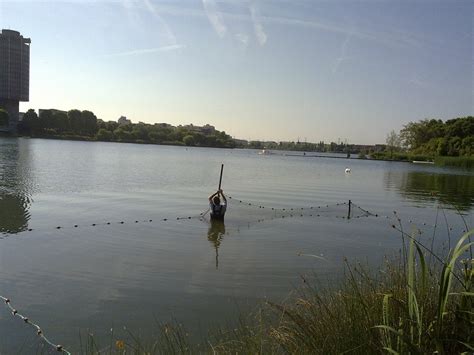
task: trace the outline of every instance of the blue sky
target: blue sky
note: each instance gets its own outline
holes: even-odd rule
[[[29,108],[88,109],[104,120],[115,120],[123,114],[134,122],[167,122],[175,125],[192,123],[198,125],[209,123],[235,137],[246,139],[328,141],[347,140],[351,143],[382,143],[391,129],[399,130],[407,122],[427,118],[449,119],[474,113],[473,1],[456,0],[411,0],[335,1],[277,0],[273,1],[219,0],[136,0],[0,1],[0,27],[14,29],[31,38],[31,75],[30,102],[21,104],[22,111]]]

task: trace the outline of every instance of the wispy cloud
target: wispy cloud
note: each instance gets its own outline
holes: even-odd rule
[[[320,19],[314,18],[309,20],[292,17],[272,16],[265,16],[259,15],[258,20],[263,32],[263,24],[277,24],[286,26],[299,27],[334,33],[344,34],[348,35],[352,33],[352,37],[378,43],[389,47],[412,46],[418,47],[424,42],[417,38],[412,34],[377,29],[367,30],[360,29],[356,30],[346,25],[342,25],[337,22],[330,22]],[[159,5],[160,12],[171,14],[177,16],[185,16],[200,17],[207,16],[218,34],[222,37],[227,33],[227,27],[224,22],[224,19],[252,22],[254,21],[251,15],[226,11],[218,11],[215,0],[202,0],[204,5],[205,13],[195,8],[170,5]],[[261,39],[265,38],[261,35]]]
[[[125,11],[129,24],[138,27],[140,19],[137,12],[135,10],[135,5],[136,3],[132,0],[121,0],[122,7]]]
[[[432,87],[432,85],[427,81],[421,78],[416,73],[412,75],[412,77],[407,81],[411,84],[422,89],[427,89]]]
[[[258,43],[262,46],[266,43],[267,39],[267,36],[264,30],[261,20],[258,8],[255,4],[251,4],[249,7],[250,12],[252,21],[253,23],[255,33],[257,40]]]
[[[160,15],[156,7],[152,4],[150,0],[143,0],[146,7],[149,12],[150,13],[155,17],[159,24],[163,35],[169,45],[176,45],[177,41],[176,37],[168,25]]]
[[[178,50],[186,47],[183,45],[177,44],[173,44],[175,45],[169,45],[160,47],[143,49],[139,49],[128,51],[118,53],[114,53],[106,55],[108,57],[121,57],[132,56],[143,55],[162,52],[168,52]]]
[[[218,10],[216,2],[213,0],[202,0],[203,6],[206,14],[210,22],[214,28],[219,37],[224,37],[227,32],[227,28],[224,22],[223,16]]]
[[[237,33],[235,36],[236,39],[245,47],[247,47],[249,40],[249,36],[243,33]]]
[[[343,42],[340,49],[340,55],[335,61],[332,72],[335,73],[339,70],[339,68],[343,61],[347,59],[346,51],[347,53],[347,47],[353,36],[354,31],[351,31],[346,37]]]
[[[168,24],[161,15],[156,5],[150,0],[119,0],[128,18],[129,23],[137,29],[143,29],[143,15],[147,13],[154,18],[156,27],[158,33],[155,37],[162,46],[154,48],[182,48],[183,46],[179,44],[175,35]]]

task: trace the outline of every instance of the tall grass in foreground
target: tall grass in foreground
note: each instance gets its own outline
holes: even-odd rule
[[[435,164],[439,166],[447,166],[458,167],[468,169],[474,169],[474,156],[469,157],[469,156],[454,157],[450,157],[440,156],[435,158]]]
[[[116,341],[112,337],[110,345],[103,353],[170,354],[207,353],[232,354],[241,353],[264,354],[378,354],[382,353],[399,354],[419,354],[436,353],[441,354],[470,353],[474,351],[473,265],[471,237],[474,230],[464,234],[445,258],[440,258],[416,239],[416,234],[411,235],[400,231],[409,244],[403,247],[401,257],[395,260],[387,260],[377,273],[359,264],[349,264],[346,260],[346,275],[338,289],[316,287],[308,284],[294,297],[283,304],[268,304],[246,321],[242,320],[237,328],[224,329],[210,336],[200,344],[191,344],[184,329],[180,326],[163,326],[154,342],[147,345],[131,334],[129,339]],[[97,353],[99,349],[90,338],[88,345],[83,348],[83,353]]]

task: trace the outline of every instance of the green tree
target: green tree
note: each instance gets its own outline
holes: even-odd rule
[[[97,118],[92,112],[85,110],[81,112],[81,117],[83,126],[82,127],[82,133],[88,135],[94,135],[96,134],[98,129],[97,124]]]
[[[70,129],[70,122],[66,113],[62,112],[57,112],[53,113],[53,123],[54,127],[57,131],[58,132],[62,132],[69,131]]]
[[[400,148],[400,138],[394,130],[393,130],[388,134],[387,135],[386,141],[387,147],[387,149],[390,153],[390,159],[393,159],[393,153]]]
[[[111,132],[118,128],[118,123],[113,121],[108,121],[106,122],[102,121],[98,121],[98,129],[100,129],[102,128],[107,130]]]
[[[438,145],[436,149],[436,151],[437,155],[442,156],[443,156],[447,155],[448,149],[448,140],[444,137],[443,137],[438,140]]]
[[[462,141],[462,155],[469,156],[473,156],[474,154],[474,135],[470,135],[472,136],[465,137]]]
[[[24,133],[30,134],[34,134],[38,132],[41,128],[40,129],[40,124],[37,113],[32,109],[29,109],[24,115],[22,122],[22,127],[21,131]]]
[[[143,124],[135,124],[132,130],[132,134],[135,139],[139,140],[146,141],[149,139],[147,126]]]
[[[102,141],[109,141],[113,140],[114,136],[114,134],[108,130],[104,128],[102,128],[97,132],[96,139]]]
[[[458,137],[463,138],[471,136],[474,136],[474,117],[470,116],[469,117],[459,118],[454,119],[446,121],[446,136],[451,137]]]
[[[461,153],[460,152],[462,146],[462,142],[461,138],[456,136],[457,137],[453,137],[449,138],[448,143],[448,151],[447,155],[450,156],[457,156]]]
[[[200,146],[204,145],[206,140],[206,136],[203,134],[199,132],[195,133],[194,132],[193,136],[195,143],[195,145]]]
[[[81,134],[83,125],[81,111],[77,110],[78,109],[74,109],[69,111],[68,112],[68,119],[70,123],[71,130],[76,134]]]
[[[113,133],[113,134],[119,141],[126,142],[131,142],[134,140],[133,136],[131,132],[124,129],[124,127],[118,127]]]
[[[40,112],[39,119],[39,125],[42,130],[49,129],[53,129],[54,127],[54,121],[53,114],[51,110],[44,110]]]
[[[148,138],[151,142],[156,143],[160,143],[167,140],[167,136],[166,133],[161,130],[152,130],[152,131],[148,133]]]
[[[188,146],[193,146],[195,145],[195,141],[193,136],[192,135],[188,135],[183,138],[183,143]]]

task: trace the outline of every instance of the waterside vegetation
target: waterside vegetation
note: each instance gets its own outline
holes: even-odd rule
[[[67,112],[55,110],[41,110],[38,116],[34,110],[29,110],[25,114],[22,122],[19,126],[19,134],[34,137],[79,140],[155,144],[211,147],[232,148],[236,146],[235,141],[224,132],[218,131],[212,126],[208,125],[201,127],[190,125],[176,127],[166,123],[149,124],[143,123],[134,124],[127,120],[123,123],[111,121],[107,122],[97,119],[94,113],[87,111],[71,110]]]
[[[405,161],[430,161],[442,166],[452,166],[470,169],[474,167],[474,116],[451,119],[446,121],[430,119],[407,123],[399,133],[392,131],[387,135],[386,144],[379,144],[374,146],[349,144],[347,142],[329,143],[322,141],[317,143],[303,142],[246,141],[233,138],[223,131],[219,131],[210,125],[201,126],[187,125],[172,126],[166,123],[145,124],[141,122],[135,124],[126,119],[122,122],[109,121],[105,122],[99,119],[90,111],[71,110],[67,111],[51,110],[40,110],[39,115],[33,110],[27,111],[18,127],[19,134],[32,137],[95,141],[103,141],[154,144],[230,148],[243,148],[311,152],[330,152],[347,154],[348,158],[352,154],[357,154],[359,159],[367,159]],[[4,111],[0,109],[0,125],[9,123]]]
[[[268,303],[251,317],[241,319],[237,327],[218,331],[199,344],[193,344],[184,328],[178,324],[163,324],[153,342],[144,342],[136,335],[129,333],[127,337],[118,339],[112,335],[106,348],[109,353],[161,354],[166,353],[184,353],[234,354],[241,353],[264,354],[333,354],[337,353],[366,354],[417,354],[436,353],[440,354],[467,353],[474,351],[474,306],[472,243],[470,239],[474,230],[464,234],[444,258],[437,255],[417,238],[419,233],[407,234],[401,226],[392,226],[401,233],[403,243],[399,258],[388,260],[377,273],[359,264],[346,264],[345,278],[337,289],[313,286],[308,280],[304,280],[305,286],[293,297],[283,304]],[[91,336],[82,343],[82,354],[96,354],[103,345]]]
[[[470,168],[474,168],[474,116],[469,116],[460,118],[451,119],[444,122],[441,120],[431,119],[427,119],[416,122],[411,122],[405,125],[399,133],[392,131],[387,135],[386,143],[386,148],[382,151],[371,154],[371,157],[375,159],[383,159],[409,161],[419,160],[420,161],[434,161],[437,165]]]
[[[466,169],[474,169],[474,156],[453,157],[437,156],[434,160],[435,164],[439,166],[445,166],[458,167]]]

